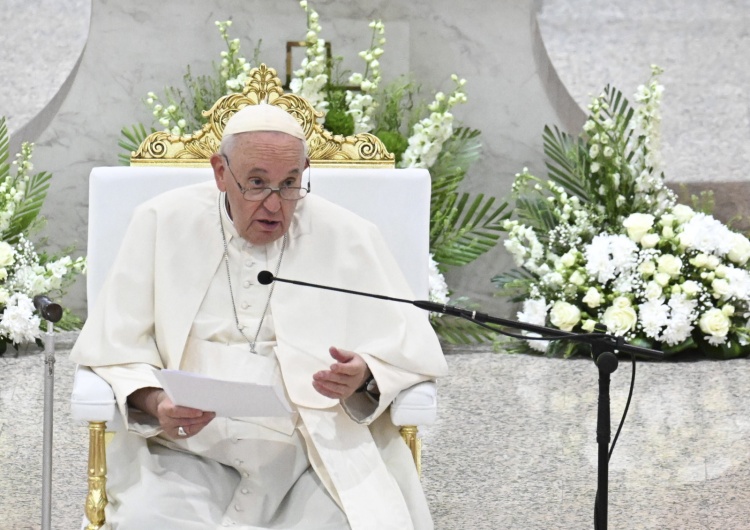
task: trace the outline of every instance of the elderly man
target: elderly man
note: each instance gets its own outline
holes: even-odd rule
[[[301,180],[308,163],[304,131],[292,116],[276,106],[261,104],[240,109],[226,125],[220,151],[211,158],[216,183],[198,184],[163,194],[137,208],[108,280],[73,350],[72,360],[91,367],[112,385],[129,433],[116,436],[109,449],[109,521],[116,529],[193,529],[232,528],[395,530],[432,528],[432,521],[409,452],[385,411],[397,393],[410,385],[445,374],[446,364],[424,313],[411,306],[284,284],[260,285],[256,277],[265,268],[283,276],[403,297],[411,293],[375,227],[353,214],[310,193]],[[154,374],[162,368],[181,369],[225,380],[278,384],[294,410],[286,417],[219,418],[212,412],[178,406],[168,398]]]

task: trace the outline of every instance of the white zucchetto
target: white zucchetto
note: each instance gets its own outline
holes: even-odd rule
[[[280,107],[264,103],[254,105],[248,105],[238,111],[228,120],[223,132],[224,137],[235,134],[247,132],[282,132],[305,141],[306,137],[300,123],[290,114]]]

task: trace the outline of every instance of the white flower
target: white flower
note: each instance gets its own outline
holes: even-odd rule
[[[553,306],[550,312],[550,322],[558,328],[564,331],[571,331],[576,324],[580,321],[581,311],[575,305],[562,301],[556,301]]]
[[[728,297],[731,292],[730,284],[726,279],[716,279],[711,282],[711,287],[714,293],[714,296],[718,298],[724,298]]]
[[[732,237],[731,247],[727,255],[728,258],[733,262],[739,265],[744,265],[750,258],[750,240],[742,234],[737,233],[733,233],[731,237]]]
[[[13,247],[4,241],[0,241],[0,267],[5,267],[9,266],[13,264],[15,260],[15,253]]]
[[[586,279],[585,277],[580,271],[576,270],[571,274],[569,278],[569,282],[577,286],[581,286],[585,283]]]
[[[695,300],[687,298],[684,293],[671,295],[668,304],[670,308],[670,318],[665,329],[659,339],[673,346],[681,343],[688,339],[693,329],[693,322],[697,317],[696,310],[698,302]]]
[[[634,329],[637,321],[637,315],[635,310],[631,305],[629,300],[625,297],[618,297],[613,300],[612,306],[608,307],[602,316],[602,322],[607,328],[609,332],[617,336],[621,336]]]
[[[548,306],[545,298],[539,299],[528,299],[524,301],[522,310],[516,314],[519,321],[540,326],[544,326],[546,321]],[[527,342],[530,347],[538,351],[545,351],[547,346],[546,341],[532,340]],[[532,336],[539,336],[536,334],[529,334]]]
[[[587,306],[591,308],[595,308],[602,304],[603,298],[600,292],[594,287],[590,287],[587,291],[585,295],[582,300]]]
[[[688,280],[681,284],[681,289],[684,293],[690,297],[694,297],[700,290],[700,285],[696,282],[692,280]]]
[[[667,325],[669,318],[669,312],[670,308],[660,299],[651,299],[639,305],[640,323],[645,334],[651,338],[657,339],[662,328]]]
[[[696,214],[689,206],[678,204],[672,209],[672,214],[679,224],[684,224],[688,222]]]
[[[438,269],[438,265],[433,258],[433,254],[429,254],[429,297],[432,302],[443,304],[447,304],[449,301],[449,292],[447,284],[443,275]]]
[[[647,233],[640,239],[640,243],[642,247],[647,249],[654,248],[660,242],[660,238],[658,234],[652,233]]]
[[[724,343],[730,328],[730,320],[719,308],[712,308],[704,313],[699,320],[699,328],[708,336],[707,340],[710,344],[715,345]]]
[[[640,213],[633,213],[623,221],[623,225],[626,229],[629,238],[637,243],[641,241],[641,239],[653,226],[655,219],[653,215]]]
[[[0,335],[7,338],[14,344],[18,344],[26,342],[31,342],[40,337],[40,331],[39,329],[40,321],[39,317],[33,314],[34,308],[31,299],[27,296],[20,293],[15,293],[8,300],[0,321]]]
[[[660,285],[660,286],[665,287],[669,284],[671,277],[668,273],[662,272],[657,272],[654,276],[654,281]]]
[[[661,297],[663,293],[662,287],[654,281],[652,281],[647,283],[645,288],[644,295],[647,300],[653,300],[657,299]]]
[[[682,268],[682,262],[680,258],[670,254],[665,254],[657,258],[657,268],[658,272],[667,273],[670,277],[675,278],[679,276]]]

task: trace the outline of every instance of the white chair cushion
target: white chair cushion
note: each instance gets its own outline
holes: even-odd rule
[[[426,381],[413,386],[400,392],[391,405],[390,410],[392,423],[397,426],[415,425],[422,426],[432,425],[436,421],[437,413],[437,391],[435,382],[430,381]]]

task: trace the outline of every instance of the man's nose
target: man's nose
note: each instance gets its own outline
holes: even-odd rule
[[[273,190],[269,195],[263,202],[264,208],[271,212],[277,212],[281,207],[281,198],[278,190]]]

